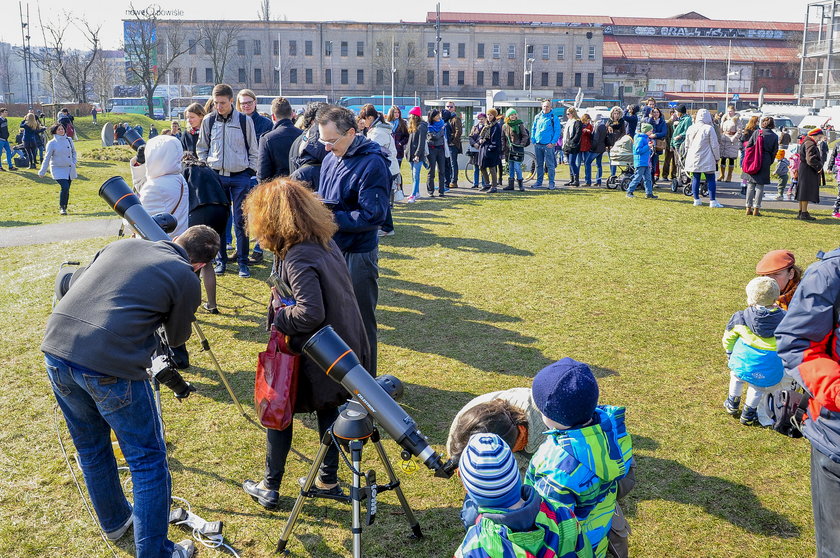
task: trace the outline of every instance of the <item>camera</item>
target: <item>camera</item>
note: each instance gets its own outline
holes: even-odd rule
[[[174,392],[176,399],[184,399],[197,390],[181,376],[171,358],[168,354],[158,354],[152,361],[152,365],[149,371],[150,375],[158,382],[166,386]]]

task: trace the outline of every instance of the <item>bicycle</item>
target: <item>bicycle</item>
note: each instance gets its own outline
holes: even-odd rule
[[[521,164],[523,178],[523,182],[527,182],[533,180],[536,175],[537,168],[535,156],[531,153],[526,151],[524,154],[524,158]],[[468,183],[475,186],[475,171],[478,165],[471,160],[465,167],[463,173]],[[504,159],[503,164],[502,179],[510,176],[509,162]],[[479,181],[481,180],[479,172]]]

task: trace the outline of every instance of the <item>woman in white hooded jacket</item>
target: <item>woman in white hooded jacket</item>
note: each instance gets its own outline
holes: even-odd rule
[[[64,126],[60,124],[54,124],[50,129],[50,133],[53,137],[47,144],[40,171],[39,176],[44,177],[48,167],[53,178],[60,186],[59,214],[67,215],[67,206],[69,202],[69,191],[72,180],[77,178],[77,155],[73,140],[66,135]]]
[[[136,165],[136,159],[132,159],[131,166],[134,187],[138,192],[141,203],[148,213],[152,215],[163,212],[172,214],[178,222],[175,230],[169,233],[172,238],[184,232],[188,227],[190,203],[188,185],[182,174],[182,165],[183,147],[178,139],[169,135],[158,135],[145,144],[145,164]]]
[[[685,167],[686,171],[692,174],[692,189],[695,207],[703,204],[700,198],[700,184],[701,174],[705,175],[710,199],[710,207],[723,207],[716,199],[716,177],[717,163],[720,159],[720,146],[717,132],[712,124],[712,117],[707,109],[699,109],[696,115],[695,123],[690,126],[686,132],[685,146],[686,150]]]

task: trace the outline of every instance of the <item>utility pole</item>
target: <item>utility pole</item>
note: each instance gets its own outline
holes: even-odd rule
[[[281,52],[282,46],[281,35],[278,31],[278,63],[276,68],[278,72],[278,85],[279,89],[278,94],[280,97],[283,94],[282,89],[283,80],[282,71],[282,57]],[[331,78],[332,81],[332,75]]]
[[[435,95],[436,99],[440,99],[440,60],[441,54],[440,50],[441,46],[440,25],[440,3],[437,3],[436,8],[436,23],[435,27],[436,31],[436,47],[435,51],[436,57],[435,91]]]
[[[391,61],[391,103],[392,107],[395,103],[394,101],[395,93],[395,74],[396,70],[395,65],[395,59],[396,55],[395,48],[395,39],[393,33],[392,36]]]
[[[29,7],[27,3],[26,15],[25,20],[21,2],[19,2],[19,8],[22,36],[23,58],[24,69],[26,81],[26,87],[27,103],[31,110],[33,103],[33,90],[31,80],[32,76],[31,65],[31,44],[29,11]],[[51,101],[55,102],[55,98]]]
[[[527,38],[526,36],[525,41],[523,55],[523,90],[527,89],[527,78],[528,74],[527,71],[528,49],[528,45]]]
[[[724,111],[728,105],[729,97],[730,80],[731,68],[731,53],[732,41],[730,38],[729,43],[727,58],[726,75],[725,96]]]

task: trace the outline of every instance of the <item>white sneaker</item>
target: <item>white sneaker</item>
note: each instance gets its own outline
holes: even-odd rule
[[[416,201],[416,197],[414,196],[410,196],[406,199],[406,203],[415,203]]]
[[[123,525],[116,530],[112,532],[105,533],[105,535],[108,540],[113,542],[119,540],[127,531],[133,523],[133,512],[128,518]]]
[[[192,540],[187,539],[175,544],[173,549],[172,558],[192,558],[195,553],[195,546]]]
[[[693,203],[694,206],[701,206],[703,205],[703,201],[699,199],[695,199]]]
[[[715,200],[711,200],[709,204],[709,207],[712,208],[720,208],[725,207],[717,201]]]

